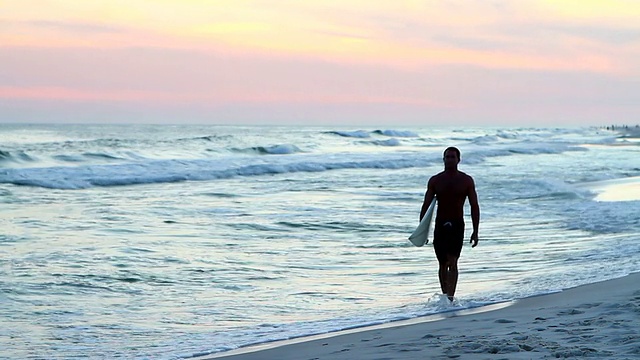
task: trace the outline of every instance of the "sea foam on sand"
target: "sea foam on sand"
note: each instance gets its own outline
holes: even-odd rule
[[[635,201],[640,200],[640,177],[629,177],[627,178],[608,180],[591,183],[590,184],[591,189],[597,193],[596,200],[599,201]]]
[[[464,315],[452,313],[437,321],[416,321],[410,324],[398,323],[394,326],[363,328],[359,331],[299,339],[240,349],[220,354],[201,357],[196,359],[271,360],[294,360],[417,359],[526,359],[569,358],[640,359],[640,272],[625,277],[577,287],[553,294],[526,298],[496,310]]]

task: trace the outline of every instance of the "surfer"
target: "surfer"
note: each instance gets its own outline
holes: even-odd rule
[[[478,243],[478,232],[480,212],[474,181],[472,177],[458,170],[458,164],[461,158],[459,149],[450,146],[443,152],[444,170],[429,179],[426,193],[420,215],[421,221],[435,196],[437,203],[437,208],[433,244],[439,264],[438,275],[442,293],[447,295],[450,301],[453,301],[458,278],[458,269],[457,265],[464,239],[464,204],[467,197],[469,199],[473,229],[470,241],[474,248]]]

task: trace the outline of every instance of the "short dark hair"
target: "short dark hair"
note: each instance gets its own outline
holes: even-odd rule
[[[444,152],[443,153],[443,159],[445,156],[447,151],[454,151],[456,153],[458,161],[459,159],[460,161],[461,155],[460,150],[457,148],[452,146],[447,148],[446,148]]]

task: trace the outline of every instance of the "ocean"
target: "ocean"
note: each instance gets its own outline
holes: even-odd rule
[[[533,128],[459,127],[385,128],[158,125],[0,125],[0,359],[184,359],[272,341],[353,328],[508,301],[618,277],[640,270],[640,139],[602,128]],[[472,249],[466,241],[459,263],[460,276],[454,305],[438,296],[437,263],[431,244],[417,249],[406,239],[416,226],[428,178],[442,170],[442,151],[449,146],[458,146],[463,154],[459,169],[474,177],[481,207],[480,244]],[[467,239],[472,230],[468,205],[465,210]]]

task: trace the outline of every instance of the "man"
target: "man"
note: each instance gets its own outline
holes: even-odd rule
[[[447,295],[450,301],[453,301],[458,278],[458,270],[457,265],[463,244],[464,236],[464,204],[467,197],[470,203],[473,228],[471,238],[472,248],[478,244],[478,232],[480,213],[476,190],[473,178],[465,173],[458,171],[458,164],[460,160],[460,151],[454,147],[449,147],[443,153],[444,171],[430,178],[428,184],[420,215],[421,221],[435,196],[437,203],[437,210],[435,223],[433,244],[439,264],[438,275],[442,293]]]

